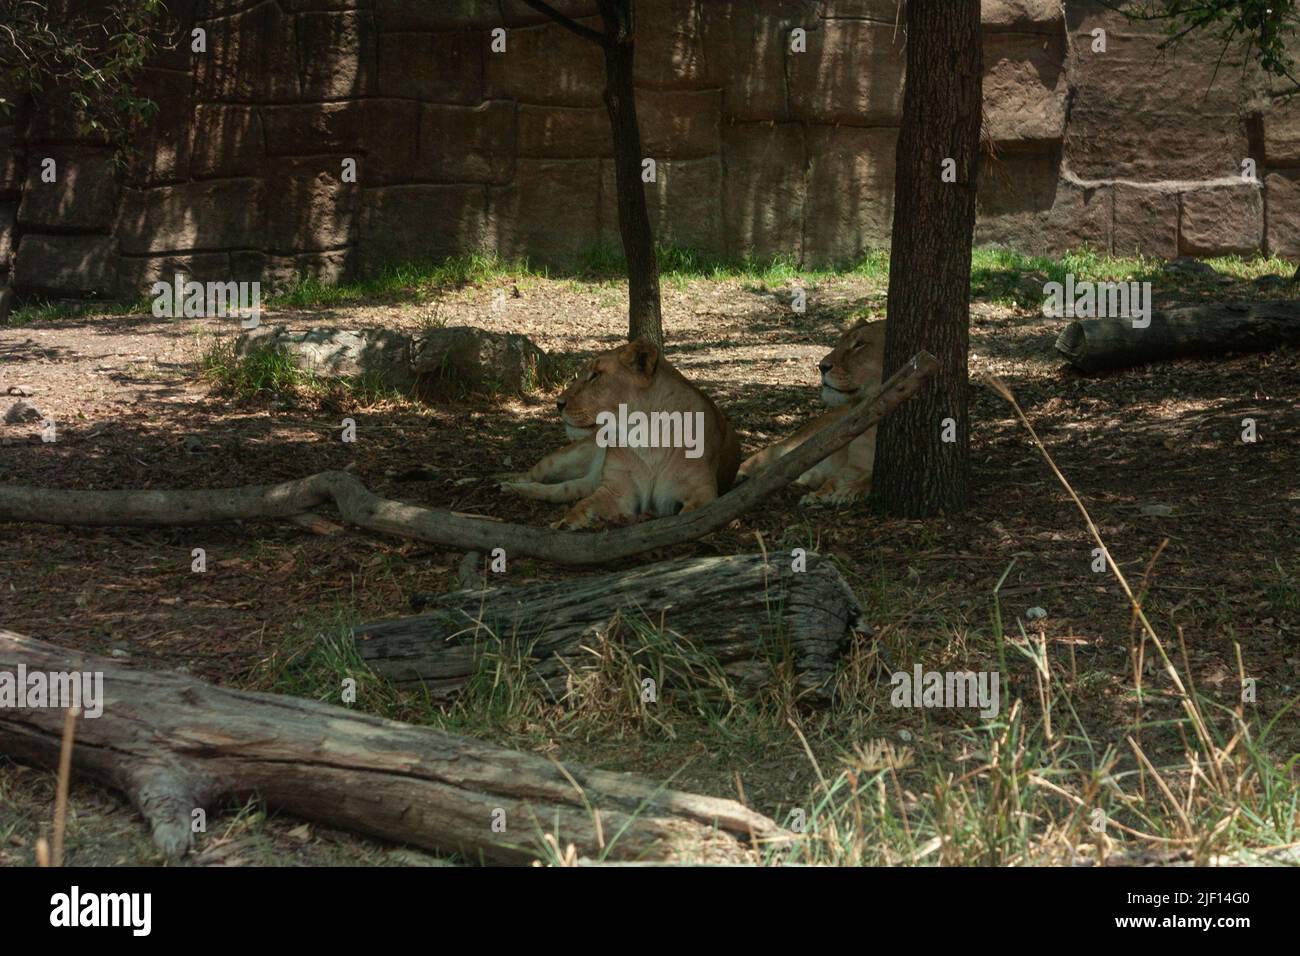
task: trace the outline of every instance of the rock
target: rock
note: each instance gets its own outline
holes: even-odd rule
[[[1218,275],[1217,271],[1206,263],[1191,257],[1183,256],[1165,264],[1165,270],[1190,276],[1201,276],[1213,278]]]
[[[1177,192],[1159,188],[1117,184],[1114,186],[1113,253],[1123,256],[1137,254],[1173,260],[1179,255],[1178,238],[1180,206]]]
[[[1073,173],[1088,180],[1119,179],[1128,182],[1204,180],[1241,175],[1240,160],[1252,154],[1242,110],[1240,83],[1230,79],[1242,75],[1240,48],[1230,48],[1220,60],[1222,41],[1214,30],[1191,33],[1174,49],[1162,52],[1156,47],[1168,37],[1161,22],[1131,22],[1121,14],[1093,4],[1071,4],[1068,22],[1071,38],[1069,133],[1066,143],[1066,159]],[[1105,54],[1092,53],[1092,29],[1105,28],[1109,39]]]
[[[717,249],[723,244],[721,195],[723,175],[719,158],[711,157],[697,160],[665,160],[658,163],[656,181],[645,185],[647,208],[656,241],[663,245],[699,249]],[[607,246],[620,247],[621,239],[618,220],[616,178],[612,159],[602,162],[600,240]]]
[[[422,399],[437,399],[472,392],[524,394],[549,381],[549,364],[546,354],[524,335],[500,333],[465,326],[434,329],[413,335],[384,329],[351,330],[323,328],[292,332],[282,325],[260,327],[241,334],[236,343],[236,355],[246,356],[265,349],[283,350],[297,368],[323,378],[348,378],[361,380],[374,387],[398,391]]]
[[[1067,75],[1065,69],[1065,37],[1063,31],[1059,37],[1037,43],[1026,43],[1024,37],[1016,34],[991,34],[984,38],[984,72],[983,83],[984,130],[994,143],[1055,143],[1062,139],[1066,124]]]
[[[0,126],[0,192],[7,193],[15,192],[21,189],[24,181],[24,163],[21,144],[16,140],[13,126]]]
[[[1181,251],[1190,255],[1209,256],[1252,253],[1261,250],[1264,236],[1263,199],[1259,186],[1251,182],[1240,185],[1207,187],[1191,190],[1182,194],[1181,232]]]
[[[376,32],[370,10],[352,11],[308,11],[295,16],[294,26],[303,99],[311,101],[374,95],[375,90]]]
[[[153,120],[137,129],[132,138],[132,149],[126,156],[125,180],[136,185],[153,185],[188,179],[192,157],[191,149],[194,132],[188,120],[196,115],[191,96],[193,80],[188,63],[169,69],[143,68],[137,81],[139,89],[147,89],[149,98],[157,105],[158,111]],[[182,43],[176,45],[189,55],[189,45]],[[169,5],[169,13],[175,14],[175,3]],[[189,29],[184,29],[180,35],[189,36]]]
[[[22,237],[13,261],[12,278],[14,287],[24,291],[76,296],[91,294],[109,295],[114,292],[117,257],[113,238],[109,236],[87,235],[44,235],[28,233]]]
[[[654,23],[654,29],[637,33],[634,79],[638,88],[668,89],[689,87],[694,88],[722,84],[709,82],[709,65],[704,53],[704,36],[700,26],[703,9],[718,0],[638,0],[636,11],[640,21]]]
[[[1039,33],[1058,34],[1063,31],[1064,13],[1061,0],[981,0],[981,26],[986,33],[1001,30],[1013,31],[1021,33]]]
[[[514,171],[516,125],[514,105],[502,101],[489,101],[475,107],[423,104],[419,118],[419,155],[423,157],[420,178],[457,183],[487,183],[503,185],[511,181]],[[457,149],[446,149],[448,143],[457,143]],[[606,136],[612,138],[606,118]]]
[[[643,143],[643,155],[657,160],[699,158],[718,155],[721,151],[721,123],[722,95],[720,90],[659,92],[647,90],[637,92],[638,121]],[[606,138],[612,141],[612,134],[606,117]]]
[[[35,406],[21,399],[11,406],[4,414],[4,422],[9,425],[40,421],[46,416]]]
[[[904,86],[905,58],[902,35],[892,25],[862,20],[827,20],[807,32],[807,52],[786,54],[790,107],[796,118],[813,123],[837,123],[860,126],[896,125],[901,119]]]
[[[283,325],[261,326],[241,333],[236,344],[236,354],[244,357],[263,350],[283,350],[299,370],[329,378],[363,378],[375,383],[402,391],[409,391],[415,380],[411,370],[411,341],[408,335],[387,330],[373,329],[355,331],[323,328],[291,332]]]
[[[439,397],[462,390],[526,394],[549,381],[550,371],[546,354],[523,334],[497,333],[466,326],[430,330],[415,336],[412,343],[411,360],[416,379],[415,396],[423,398]]]
[[[612,131],[607,111],[603,108],[540,106],[520,104],[517,111],[517,133],[518,155],[522,158],[566,158],[609,157],[613,155]]]
[[[360,192],[355,185],[340,181],[340,160],[335,157],[288,158],[277,164],[265,181],[264,200],[265,227],[258,238],[269,251],[318,251],[338,248],[355,243],[360,217]]]
[[[28,174],[17,216],[18,224],[26,231],[105,230],[111,225],[117,200],[118,189],[111,151],[49,146],[35,148],[29,155]],[[43,179],[46,158],[54,160],[55,181],[46,183]]]
[[[744,169],[750,172],[747,177],[729,176],[723,182],[724,233],[729,244],[728,254],[738,257],[751,256],[760,259],[784,254],[798,260],[802,258],[803,211],[807,193],[807,183],[802,166],[804,151],[804,128],[798,124],[739,123],[726,126],[723,132],[724,167],[731,170]],[[791,156],[801,157],[798,164],[787,162]]]
[[[300,99],[299,64],[294,17],[284,12],[277,3],[263,3],[240,12],[203,21],[207,36],[207,53],[193,56],[195,75],[195,96],[199,101],[249,103],[294,102]]]
[[[196,106],[194,126],[194,143],[191,158],[191,169],[194,176],[200,178],[252,176],[260,173],[264,166],[263,136],[264,112],[253,106],[204,103]],[[284,107],[269,107],[271,113]],[[271,137],[268,122],[267,141]]]
[[[506,259],[528,256],[535,262],[546,264],[570,262],[596,242],[599,231],[600,160],[550,160],[517,160],[515,180],[508,186],[491,189],[489,208],[497,251]]]
[[[1268,252],[1293,259],[1300,257],[1300,169],[1270,172],[1266,179],[1267,223],[1267,234]]]
[[[501,25],[500,10],[497,4],[476,0],[438,0],[437,4],[425,0],[373,0],[376,20],[382,31],[411,33],[485,29]]]
[[[119,206],[115,235],[124,254],[133,255],[166,252],[178,250],[199,251],[254,247],[260,244],[265,215],[260,199],[262,182],[256,179],[243,178],[195,182],[143,190],[127,189]]]
[[[1278,98],[1262,115],[1264,162],[1270,165],[1295,165],[1300,163],[1300,103],[1294,98]]]
[[[382,33],[378,40],[379,64],[378,82],[381,96],[420,100],[428,102],[474,105],[483,100],[482,72],[485,44],[483,35],[475,32],[457,31],[437,34]]]
[[[579,106],[602,106],[605,81],[604,55],[599,45],[573,33],[558,24],[548,22],[537,26],[508,30],[505,53],[483,52],[487,97],[491,99],[510,99],[525,103]],[[603,27],[598,17],[579,20],[581,24],[600,31]],[[486,49],[486,41],[480,36],[475,39]]]
[[[362,208],[359,246],[362,251],[363,272],[376,275],[385,265],[403,262],[426,261],[463,253],[488,250],[493,246],[489,241],[488,186],[473,184],[451,185],[405,185],[366,190]]]
[[[808,131],[808,165],[806,206],[804,224],[803,264],[812,267],[832,265],[855,259],[872,248],[885,248],[889,244],[893,210],[893,194],[897,130],[816,126]]]
[[[18,203],[12,202],[2,202],[0,206],[0,274],[8,270],[14,250],[14,238],[16,234],[16,215]]]
[[[1037,620],[1046,618],[1049,614],[1044,608],[1037,606],[1029,608],[1026,612],[1026,618],[1029,620]]]
[[[1086,245],[1103,250],[1111,249],[1114,202],[1114,187],[1085,184],[1060,175],[1059,158],[1050,153],[1007,151],[994,160],[981,162],[975,239],[977,243],[996,245],[1031,254],[1054,254]]]

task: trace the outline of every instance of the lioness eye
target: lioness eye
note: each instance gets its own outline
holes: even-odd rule
[[[600,374],[600,370],[597,369],[592,371],[588,377],[588,381],[594,381]]]

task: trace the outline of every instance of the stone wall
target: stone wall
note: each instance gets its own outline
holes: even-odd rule
[[[618,244],[610,134],[602,103],[603,67],[599,50],[514,0],[168,0],[185,42],[150,65],[142,84],[161,109],[124,170],[107,147],[79,136],[65,116],[30,116],[0,130],[0,269],[22,293],[135,296],[179,269],[198,279],[260,279],[275,284],[303,274],[336,281],[373,273],[387,263],[479,250],[559,264],[596,244]],[[1258,73],[1228,59],[1215,70],[1219,46],[1207,36],[1160,55],[1156,28],[1137,28],[1089,1],[985,0],[985,127],[994,155],[983,164],[977,240],[1039,253],[1080,246],[1166,256],[1265,251],[1300,257],[1300,108],[1270,97]],[[657,161],[657,181],[647,189],[659,241],[732,256],[789,256],[811,266],[845,260],[888,243],[905,62],[895,0],[638,0],[637,103],[646,154]],[[596,26],[592,0],[562,0],[557,7]],[[207,52],[190,51],[193,28],[205,30]],[[790,51],[793,29],[806,30],[806,52]],[[57,182],[42,182],[41,162],[55,159]],[[495,28],[505,28],[506,52],[490,49]],[[1241,162],[1257,162],[1257,181],[1242,180]],[[1093,52],[1095,27],[1106,30],[1106,52]],[[347,159],[357,161],[357,182],[341,180]]]

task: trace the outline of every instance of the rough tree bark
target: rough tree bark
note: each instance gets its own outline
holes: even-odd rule
[[[898,368],[920,348],[932,352],[939,361],[939,372],[907,407],[884,423],[878,433],[874,486],[886,510],[899,516],[920,517],[963,509],[969,497],[968,348],[970,270],[980,141],[982,62],[979,0],[909,0],[906,6],[907,52],[905,97],[897,152],[885,356],[886,373]],[[947,418],[955,423],[955,442],[941,441]],[[955,173],[955,181],[944,182],[945,168]]]
[[[1263,351],[1286,345],[1300,345],[1300,300],[1217,303],[1153,311],[1149,327],[1135,329],[1131,318],[1089,319],[1071,322],[1058,336],[1055,347],[1074,366],[1084,372],[1118,368],[1184,356]]]
[[[375,673],[396,685],[421,686],[435,703],[447,702],[481,671],[486,658],[527,659],[529,676],[546,684],[557,699],[563,695],[569,675],[595,664],[591,649],[619,618],[673,632],[675,644],[683,654],[705,653],[743,688],[767,683],[772,669],[763,661],[792,661],[798,686],[809,699],[826,699],[837,664],[855,632],[869,633],[860,604],[833,564],[814,552],[804,555],[806,564],[795,570],[789,551],[771,555],[744,555],[674,560],[611,574],[511,588],[460,591],[431,598],[432,609],[417,616],[377,622],[353,631],[359,655]]]
[[[180,674],[130,669],[111,659],[78,653],[0,629],[0,673],[103,673],[103,715],[77,721],[73,771],[126,794],[150,824],[155,842],[170,860],[182,856],[191,846],[193,811],[212,813],[253,796],[290,815],[380,838],[496,862],[518,863],[536,859],[542,833],[553,833],[562,847],[572,843],[583,856],[613,859],[741,859],[756,841],[778,836],[777,824],[733,801],[670,790],[644,778],[582,768],[431,729],[378,718],[322,703],[271,694],[222,689]],[[57,766],[64,719],[61,709],[0,707],[0,753],[53,770]],[[504,810],[505,833],[493,831],[493,814]]]
[[[635,47],[633,0],[598,0],[604,31],[600,33],[569,18],[542,0],[524,0],[532,7],[583,38],[599,44],[603,49],[606,71],[605,101],[613,136],[618,215],[621,239],[627,264],[629,284],[629,341],[643,336],[663,348],[663,337],[659,273],[652,229],[647,208],[641,167],[644,157],[637,117],[633,67]]]
[[[600,564],[691,541],[718,529],[796,479],[800,474],[874,425],[914,394],[936,370],[935,357],[922,352],[885,382],[876,396],[863,398],[851,412],[752,479],[698,510],[614,530],[598,532],[565,532],[518,525],[396,502],[373,495],[351,473],[331,471],[276,485],[221,489],[137,491],[82,491],[0,486],[0,521],[27,521],[66,525],[129,526],[178,526],[257,518],[289,519],[332,501],[344,520],[370,530],[486,554],[500,546],[512,557],[525,556],[572,566]]]

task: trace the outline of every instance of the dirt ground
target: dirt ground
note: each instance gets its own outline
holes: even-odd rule
[[[1191,673],[1201,691],[1232,704],[1238,689],[1234,641],[1266,698],[1278,703],[1300,694],[1300,481],[1300,354],[1296,350],[1161,364],[1090,378],[1067,369],[1051,349],[1062,324],[1025,308],[977,300],[972,307],[971,371],[1001,376],[1088,507],[1126,574],[1137,580],[1163,540],[1168,542],[1150,578],[1149,615],[1163,627],[1183,627]],[[375,493],[415,503],[542,525],[558,516],[558,507],[506,497],[490,476],[527,466],[563,441],[550,392],[524,400],[471,400],[425,408],[402,402],[358,404],[346,395],[235,400],[214,392],[199,374],[198,359],[214,340],[235,335],[229,320],[83,316],[0,327],[0,394],[17,385],[58,425],[57,442],[41,442],[38,425],[0,425],[0,483],[76,489],[210,487],[268,483],[347,466]],[[413,593],[452,589],[459,555],[354,531],[328,540],[287,525],[264,524],[166,530],[68,529],[34,524],[6,526],[0,556],[1,626],[56,643],[237,686],[267,687],[277,661],[330,621],[375,619],[400,613]],[[1117,736],[1129,712],[1130,615],[1115,579],[1090,571],[1092,542],[1080,517],[1001,398],[972,385],[973,502],[966,514],[926,521],[892,520],[864,507],[805,511],[792,488],[728,528],[673,554],[718,554],[772,547],[811,545],[838,558],[894,654],[935,666],[987,666],[993,589],[1011,565],[999,592],[1005,621],[1043,607],[1046,638],[1077,674],[1089,726]],[[739,429],[748,455],[817,411],[817,361],[856,317],[883,314],[883,286],[847,275],[817,281],[804,314],[791,312],[781,291],[745,279],[701,280],[664,287],[668,358],[716,399]],[[529,278],[494,312],[494,282],[444,292],[424,303],[268,313],[264,323],[410,328],[430,321],[528,333],[546,351],[579,357],[620,342],[625,319],[618,285]],[[738,774],[754,807],[776,815],[812,773],[796,740],[770,740],[746,751],[716,745],[703,733],[638,741],[561,735],[536,727],[500,731],[497,740],[604,767],[665,778],[686,763],[673,786],[735,797]],[[232,809],[202,842],[195,863],[435,863],[432,857],[266,816],[253,805]],[[118,797],[78,784],[73,793],[69,858],[74,864],[153,862],[143,825]],[[53,790],[51,775],[0,761],[0,865],[30,863],[34,838],[47,829]],[[945,719],[881,707],[869,728],[840,729],[813,747],[828,754],[849,735],[942,735]],[[1157,304],[1238,292],[1226,281],[1195,291],[1180,280],[1160,286]],[[510,566],[510,585],[569,573],[521,559]],[[342,444],[336,431],[344,414],[357,420],[357,443]],[[190,551],[207,549],[209,572],[191,574]],[[420,465],[434,469],[433,481],[392,478]],[[1241,420],[1256,419],[1259,441],[1241,442]],[[1300,751],[1294,713],[1280,743]]]

